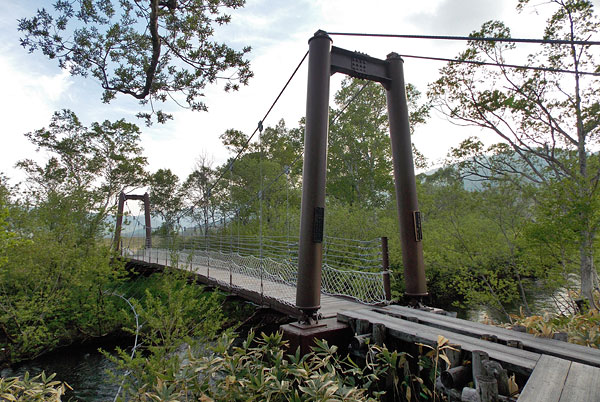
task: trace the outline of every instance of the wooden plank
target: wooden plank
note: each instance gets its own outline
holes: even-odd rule
[[[461,345],[462,349],[471,352],[475,350],[483,350],[487,352],[491,359],[501,362],[505,368],[521,374],[529,375],[535,366],[540,356],[539,354],[514,348],[499,344],[486,341],[450,331],[412,322],[376,312],[371,309],[363,309],[351,311],[344,311],[338,314],[338,320],[346,323],[351,319],[365,319],[372,323],[381,323],[386,325],[389,335],[407,342],[418,342],[432,346],[436,345],[438,334],[450,339],[450,343]]]
[[[422,323],[440,328],[451,330],[460,333],[479,337],[484,334],[492,334],[496,336],[505,343],[508,340],[518,340],[522,342],[524,349],[537,353],[550,355],[568,360],[575,361],[585,364],[600,367],[600,350],[552,339],[536,337],[531,334],[518,332],[503,328],[451,317],[395,305],[378,309],[393,314],[398,314],[405,317],[415,317]]]
[[[595,402],[600,401],[600,368],[573,362],[571,365],[559,402]]]
[[[559,402],[571,365],[570,361],[547,355],[542,355],[539,360],[521,393],[517,402]]]

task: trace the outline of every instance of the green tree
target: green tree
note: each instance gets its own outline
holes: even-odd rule
[[[149,177],[150,189],[150,193],[151,215],[162,218],[162,229],[167,235],[176,229],[182,216],[184,206],[182,190],[178,176],[173,173],[170,169],[159,169]]]
[[[144,184],[146,175],[145,171],[146,161],[139,144],[140,132],[138,127],[122,119],[114,122],[106,121],[100,123],[94,122],[89,128],[84,125],[70,109],[54,113],[49,126],[26,134],[27,138],[36,146],[51,156],[44,166],[31,159],[19,161],[17,165],[27,173],[28,202],[36,207],[54,199],[69,202],[77,199],[77,210],[74,214],[81,213],[81,218],[88,221],[88,236],[93,237],[99,235],[104,228],[102,224],[116,205],[118,194]]]
[[[34,17],[20,19],[18,28],[23,34],[20,44],[31,52],[39,50],[50,59],[57,59],[61,68],[68,69],[72,75],[86,77],[90,75],[99,82],[104,90],[103,101],[110,102],[118,93],[132,96],[142,104],[151,103],[152,113],[139,113],[149,124],[154,113],[158,122],[163,122],[171,116],[160,111],[154,111],[154,102],[164,102],[171,98],[181,98],[174,102],[185,103],[191,110],[206,110],[206,104],[201,100],[205,86],[220,80],[225,80],[225,90],[237,90],[240,84],[246,84],[252,75],[246,55],[250,50],[249,46],[238,50],[213,40],[214,26],[229,23],[231,19],[226,10],[243,7],[245,0],[213,0],[209,1],[153,0],[142,2],[134,0],[93,0],[77,2],[56,0],[51,9],[40,8]],[[227,72],[225,77],[220,74],[234,68],[234,73]]]
[[[332,121],[330,125],[328,156],[328,194],[347,203],[369,206],[381,206],[390,198],[393,191],[392,164],[385,90],[381,85],[371,82],[365,84],[362,80],[348,78],[343,81],[341,89],[335,94],[335,101],[340,110],[347,105],[336,121]],[[409,103],[411,130],[417,125],[424,122],[428,115],[428,106],[418,104],[420,93],[410,83],[407,87],[407,95]],[[415,160],[423,162],[423,159],[415,149]],[[332,111],[332,120],[339,112]]]
[[[303,153],[304,141],[303,143],[304,129],[302,121],[299,127],[289,129],[282,118],[274,127],[266,127],[262,135],[262,145],[265,158],[277,162],[281,167],[288,166],[290,169],[290,173],[296,176],[301,173],[302,167],[302,162],[301,157]]]
[[[598,54],[591,45],[567,45],[545,44],[540,51],[529,56],[526,65],[572,70],[574,74],[503,67],[492,68],[474,64],[450,63],[441,70],[441,77],[430,86],[429,95],[439,110],[453,120],[461,123],[485,128],[500,137],[501,142],[486,151],[480,142],[471,140],[461,144],[458,154],[471,165],[473,171],[496,177],[503,177],[514,181],[518,178],[555,191],[546,192],[554,201],[554,210],[568,217],[569,231],[564,231],[562,241],[576,244],[582,296],[594,306],[593,291],[599,287],[595,265],[595,246],[600,219],[598,200],[598,181],[600,177],[600,163],[598,154],[592,151],[600,133],[600,121],[598,117],[600,90],[595,80],[582,72],[599,70]],[[550,5],[555,8],[544,30],[544,38],[586,41],[598,31],[600,24],[591,2],[586,0],[552,0]],[[503,64],[515,46],[510,43],[472,41],[458,58],[471,61],[482,61]],[[497,20],[484,23],[480,31],[473,32],[473,37],[510,37],[510,29]],[[519,9],[528,4],[529,0],[520,0]]]
[[[136,126],[123,121],[94,123],[89,128],[84,126],[71,111],[62,111],[55,114],[48,129],[42,129],[26,134],[30,140],[49,155],[48,163],[41,165],[29,159],[18,163],[28,174],[27,190],[23,195],[13,188],[14,200],[3,197],[3,209],[8,212],[6,233],[13,233],[10,247],[2,247],[2,260],[6,262],[0,266],[0,344],[11,361],[36,355],[81,338],[101,336],[118,328],[118,303],[105,295],[105,290],[119,283],[124,273],[118,264],[111,264],[112,252],[103,238],[106,231],[106,219],[114,209],[118,192],[143,184],[145,162],[138,144],[139,132]]]
[[[248,143],[248,137],[245,133],[235,130],[228,130],[221,135],[222,142],[229,150],[237,154],[243,152],[233,165],[230,172],[229,167],[233,160],[231,159],[219,169],[226,184],[220,193],[223,197],[224,205],[222,213],[231,217],[235,216],[246,224],[252,222],[257,223],[259,216],[259,200],[262,195],[264,229],[279,235],[290,231],[290,208],[299,207],[299,181],[302,170],[302,151],[303,141],[301,128],[288,129],[284,120],[280,120],[274,127],[266,127],[262,133],[260,142]]]
[[[189,204],[190,210],[190,214],[194,220],[199,226],[203,228],[204,235],[208,235],[209,222],[211,215],[211,210],[210,206],[211,200],[210,193],[216,179],[216,173],[212,166],[212,162],[205,153],[198,157],[194,170],[188,176],[182,186],[182,190],[184,194],[185,201]]]
[[[467,307],[485,305],[501,311],[508,319],[508,306],[519,301],[526,311],[531,311],[526,291],[531,285],[530,278],[539,273],[536,268],[540,266],[528,248],[525,238],[526,229],[532,218],[531,192],[519,191],[509,182],[475,182],[473,177],[464,179],[456,167],[445,167],[432,174],[419,176],[420,205],[425,217],[423,225],[427,234],[424,238],[424,251],[430,290],[437,304],[446,305],[452,302]]]

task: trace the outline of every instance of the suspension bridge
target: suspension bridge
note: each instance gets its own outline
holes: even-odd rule
[[[448,339],[454,350],[450,358],[457,371],[447,370],[446,380],[435,386],[454,400],[481,401],[516,400],[507,390],[508,372],[515,374],[521,392],[520,401],[548,400],[568,402],[598,401],[600,385],[600,351],[551,339],[538,339],[531,335],[458,319],[440,310],[426,308],[420,304],[427,291],[423,258],[421,216],[418,206],[402,60],[398,54],[392,52],[385,61],[332,46],[332,40],[326,32],[318,31],[309,42],[309,50],[243,147],[205,194],[210,198],[211,191],[233,166],[257,133],[261,160],[262,156],[261,138],[263,123],[308,55],[308,81],[302,176],[302,195],[299,236],[293,238],[289,235],[277,237],[263,235],[263,197],[274,182],[264,183],[260,164],[260,190],[250,202],[258,201],[259,232],[257,236],[217,235],[208,231],[201,235],[188,234],[166,237],[152,236],[148,195],[120,195],[114,243],[125,258],[136,265],[185,270],[197,276],[200,280],[298,318],[297,322],[282,327],[294,350],[297,345],[305,352],[316,337],[330,340],[334,343],[356,345],[355,352],[359,353],[367,337],[377,343],[411,348],[420,345],[439,346],[440,336]],[[325,236],[325,189],[327,166],[327,140],[329,121],[329,78],[335,72],[380,83],[386,91],[403,269],[405,293],[420,309],[386,305],[391,301],[386,240],[352,240]],[[124,243],[120,237],[126,199],[143,201],[145,211],[145,239],[137,244]],[[458,382],[460,376],[472,380],[476,388],[465,386],[469,381]],[[233,216],[238,216],[244,205],[233,210]],[[363,86],[350,101],[360,95]],[[472,367],[461,366],[467,360]],[[285,174],[288,166],[274,180]]]
[[[264,237],[261,244],[256,236],[229,236],[184,234],[171,237],[153,236],[149,247],[140,241],[123,243],[122,255],[133,262],[163,267],[172,267],[195,274],[200,281],[243,296],[261,305],[268,306],[282,313],[301,318],[302,312],[294,306],[298,271],[298,240],[285,237]],[[391,273],[383,268],[382,252],[386,252],[385,247],[386,238],[367,241],[333,238],[326,238],[324,244],[324,257],[321,292],[321,318],[335,317],[338,311],[356,308],[362,305],[385,305],[391,300],[389,281]]]

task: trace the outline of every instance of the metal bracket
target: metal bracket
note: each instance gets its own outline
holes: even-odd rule
[[[415,236],[415,241],[419,242],[423,240],[422,225],[422,215],[420,211],[413,211],[414,226]]]
[[[388,74],[388,65],[387,61],[375,58],[363,53],[355,52],[333,46],[331,49],[331,74],[339,72],[348,75],[352,77],[374,81],[382,83],[386,87],[391,81]]]
[[[324,223],[324,207],[314,207],[313,234],[313,243],[323,243]]]

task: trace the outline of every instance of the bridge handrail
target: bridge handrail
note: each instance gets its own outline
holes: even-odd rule
[[[191,267],[198,265],[205,265],[213,269],[220,269],[241,274],[261,280],[261,293],[264,282],[278,283],[295,287],[297,278],[297,254],[289,253],[270,255],[263,250],[263,256],[257,255],[257,249],[235,246],[221,242],[216,244],[203,237],[204,243],[186,241],[181,238],[171,238],[153,239],[153,243],[159,247],[148,249],[141,247],[137,249],[126,248],[124,251],[132,257],[136,257],[149,255],[149,262],[153,262],[151,254],[156,253],[158,259],[159,254],[163,253],[166,266],[169,260],[177,259],[178,268],[180,263],[189,263]],[[370,266],[371,271],[356,269],[347,269],[324,261],[322,269],[322,293],[329,295],[349,297],[365,304],[377,304],[386,303],[387,298],[384,287],[384,275],[390,272],[383,271],[381,267]],[[239,253],[243,248],[254,252],[251,253]],[[356,266],[344,264],[344,261],[338,261],[343,265],[353,268]],[[233,282],[228,284],[233,287]]]

